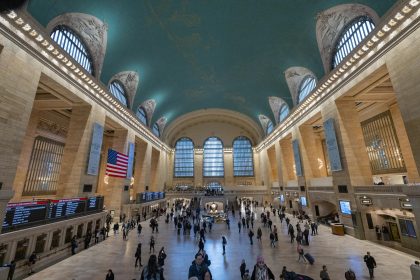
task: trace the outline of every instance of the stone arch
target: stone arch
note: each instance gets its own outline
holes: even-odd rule
[[[49,22],[47,26],[47,32],[50,34],[56,26],[62,25],[70,28],[77,34],[87,47],[92,57],[92,61],[94,72],[94,76],[99,80],[101,73],[106,50],[107,40],[107,32],[108,28],[106,24],[97,18],[91,15],[80,13],[66,13],[56,17]]]
[[[108,83],[108,87],[115,80],[119,81],[124,87],[125,91],[126,89],[127,100],[130,108],[134,108],[132,106],[134,99],[135,95],[137,91],[139,80],[139,74],[134,71],[124,71],[118,73],[111,77],[111,78]]]
[[[317,78],[312,71],[304,67],[289,67],[285,72],[285,78],[290,91],[291,97],[292,95],[293,104],[295,107],[298,103],[298,95],[299,89],[304,79],[309,76],[313,77],[316,81],[317,83]]]
[[[284,104],[285,105],[288,106],[288,105],[282,98],[274,96],[271,96],[268,98],[269,100],[270,107],[273,113],[276,124],[280,123],[279,122],[279,114],[280,110]],[[290,111],[290,108],[289,109]]]
[[[261,113],[258,117],[261,125],[262,127],[264,132],[266,132],[268,126],[271,121],[272,120],[268,117],[262,114]]]
[[[372,19],[376,27],[381,19],[374,10],[367,6],[359,4],[341,4],[343,5],[338,5],[317,14],[316,33],[317,42],[326,75],[331,71],[331,64],[333,52],[336,43],[341,34],[342,30],[353,20],[361,16],[366,16]]]
[[[159,118],[156,122],[156,123],[159,128],[160,134],[162,137],[163,133],[163,132],[167,122],[167,118],[163,116]]]
[[[141,107],[145,110],[147,118],[147,126],[150,126],[152,122],[151,120],[152,120],[153,115],[156,105],[156,101],[153,99],[149,99],[145,101],[138,107]]]

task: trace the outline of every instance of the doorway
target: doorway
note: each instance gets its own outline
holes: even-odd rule
[[[390,239],[393,241],[401,242],[401,240],[397,224],[393,222],[388,222],[388,223],[390,230]]]

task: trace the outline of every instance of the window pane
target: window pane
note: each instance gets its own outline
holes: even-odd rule
[[[122,85],[117,81],[113,81],[109,86],[109,89],[113,96],[119,100],[124,106],[128,107],[127,96],[125,91]]]
[[[175,149],[174,177],[194,177],[194,147],[193,143],[190,139],[186,138],[181,138],[176,142]]]
[[[233,147],[233,158],[234,176],[254,176],[253,169],[253,157],[252,146],[250,141],[247,137],[240,136],[234,140]]]
[[[204,144],[203,161],[203,177],[223,177],[224,175],[223,145],[221,140],[216,137],[211,137],[206,140]]]
[[[153,126],[152,131],[155,136],[160,137],[160,133],[159,126],[155,123]]]
[[[305,77],[299,89],[298,96],[298,102],[296,103],[299,103],[305,99],[312,91],[315,87],[316,85],[315,78],[311,76]]]
[[[267,125],[266,131],[266,135],[269,135],[273,130],[273,124],[270,120],[269,123]]]
[[[147,126],[147,116],[145,110],[141,107],[139,107],[136,114],[139,119],[143,124]]]
[[[87,49],[81,41],[79,37],[69,28],[62,25],[58,25],[53,31],[50,36],[58,45],[82,66],[86,70],[93,75],[93,65],[91,57],[87,50]]]
[[[289,109],[287,105],[285,103],[281,108],[279,114],[279,122],[283,122],[281,121],[285,120],[289,113]]]
[[[358,18],[351,23],[348,27],[344,29],[340,39],[339,38],[338,43],[335,48],[335,52],[332,64],[332,68],[334,68],[343,61],[346,56],[368,35],[375,27],[374,22],[369,18],[365,16]]]

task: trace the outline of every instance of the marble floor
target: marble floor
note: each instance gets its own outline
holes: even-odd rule
[[[225,224],[215,224],[211,233],[207,233],[205,247],[211,261],[210,269],[213,275],[213,279],[219,280],[228,279],[240,279],[239,265],[244,258],[251,273],[258,255],[263,255],[266,262],[278,280],[283,266],[298,273],[307,275],[319,280],[319,273],[323,264],[327,265],[329,273],[331,279],[344,279],[344,271],[351,267],[359,279],[369,279],[367,269],[363,261],[363,256],[368,250],[375,257],[377,264],[375,271],[375,279],[410,280],[411,276],[409,267],[416,257],[366,241],[359,240],[349,236],[334,236],[328,227],[320,226],[318,235],[310,238],[310,246],[304,246],[305,252],[311,253],[315,258],[315,265],[299,263],[295,244],[291,244],[287,234],[285,222],[281,224],[277,216],[272,221],[279,229],[279,240],[275,248],[270,248],[269,233],[267,228],[263,228],[258,219],[254,226],[254,232],[260,225],[263,231],[262,243],[257,242],[254,237],[254,244],[250,245],[248,235],[244,232],[238,233],[237,223],[239,218],[237,212],[235,217],[230,216],[231,224],[231,230],[227,229]],[[142,262],[146,265],[149,255],[149,241],[152,233],[147,220],[143,224],[143,231],[140,238],[135,230],[129,233],[128,241],[122,241],[122,234],[112,235],[105,241],[26,278],[31,280],[42,279],[75,279],[104,280],[108,269],[112,269],[116,280],[125,280],[140,279],[140,269],[134,267],[134,256],[138,241],[143,243]],[[165,279],[174,280],[186,280],[188,275],[188,269],[198,249],[197,243],[193,236],[177,235],[173,223],[166,224],[161,216],[159,223],[159,233],[154,234],[156,241],[156,254],[163,245],[167,254],[164,269]],[[222,255],[222,234],[227,237],[226,255]],[[292,224],[296,225],[296,220],[292,219]],[[261,209],[257,209],[258,217]]]

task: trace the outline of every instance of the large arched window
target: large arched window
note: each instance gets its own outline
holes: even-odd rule
[[[54,28],[51,34],[51,38],[65,51],[74,59],[86,70],[93,75],[94,73],[93,67],[92,58],[86,47],[78,35],[72,30],[68,27],[63,25],[59,25]]]
[[[159,127],[157,123],[154,123],[153,128],[152,126],[152,131],[155,136],[160,137],[160,131]]]
[[[308,76],[304,78],[299,88],[298,94],[298,98],[297,102],[298,104],[306,98],[309,94],[315,87],[316,85],[316,81],[314,77],[312,76]]]
[[[136,115],[143,124],[147,126],[147,117],[146,112],[143,107],[138,107],[138,109]]]
[[[283,122],[281,121],[285,120],[289,113],[289,109],[287,105],[285,104],[283,104],[280,109],[279,112],[279,122]]]
[[[269,135],[273,130],[274,126],[271,120],[267,123],[266,130],[266,135]]]
[[[219,138],[215,137],[208,137],[204,143],[203,162],[203,177],[224,177],[224,170],[223,147],[223,143]]]
[[[254,176],[253,159],[253,154],[251,142],[249,139],[243,136],[238,136],[233,142],[233,162],[234,176]]]
[[[346,56],[356,48],[359,43],[375,28],[375,26],[371,18],[366,16],[362,16],[357,18],[348,24],[343,30],[338,40],[336,46],[334,50],[332,64],[332,68],[334,68],[343,61]]]
[[[123,86],[119,81],[115,80],[114,81],[113,80],[109,86],[109,89],[113,96],[117,98],[121,103],[127,107],[128,107],[127,95],[125,90]]]
[[[180,139],[176,143],[175,147],[174,170],[174,177],[194,177],[194,145],[191,139],[185,137]]]

